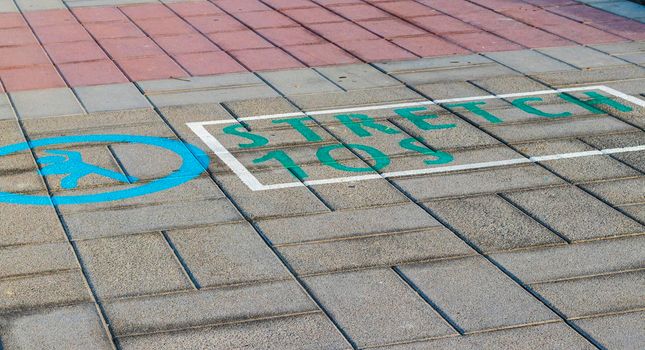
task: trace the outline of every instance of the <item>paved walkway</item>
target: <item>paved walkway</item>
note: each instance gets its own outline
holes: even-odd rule
[[[146,1],[142,0],[0,0],[0,215],[0,349],[455,349],[641,349],[645,347],[645,69],[645,7],[628,1],[520,0],[421,0],[417,1],[283,0]]]

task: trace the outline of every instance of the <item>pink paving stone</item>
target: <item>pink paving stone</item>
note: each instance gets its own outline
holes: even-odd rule
[[[98,41],[101,45],[108,53],[112,57],[116,59],[131,58],[146,56],[155,56],[164,54],[162,50],[149,38],[145,37],[139,38],[104,39]]]
[[[528,3],[542,7],[551,7],[564,6],[579,3],[575,0],[522,0]]]
[[[617,36],[589,26],[580,24],[582,25],[564,25],[549,27],[548,30],[556,34],[581,44],[595,44],[615,42],[626,41],[626,39]]]
[[[58,67],[70,86],[86,86],[106,84],[121,83],[128,82],[128,80],[111,60],[99,60],[97,61],[81,62],[61,64]]]
[[[271,48],[273,45],[249,29],[244,31],[215,33],[210,34],[207,36],[225,50],[229,51],[232,50],[242,50],[260,48]]]
[[[434,9],[453,15],[457,14],[462,15],[467,13],[478,12],[486,10],[480,6],[465,1],[445,0],[418,0],[419,2],[424,4]]]
[[[34,31],[42,43],[45,44],[61,42],[88,41],[93,40],[83,26],[79,24],[67,24],[63,25],[58,25],[43,27],[35,27]]]
[[[211,16],[207,16],[189,17],[183,18],[187,21],[199,31],[206,34],[210,33],[225,32],[246,30],[246,26],[241,23],[232,17],[227,15],[215,15]]]
[[[231,13],[247,12],[258,11],[264,11],[271,10],[269,7],[256,0],[214,0],[213,2],[225,10]]]
[[[404,36],[427,34],[427,32],[397,18],[388,19],[365,21],[361,21],[357,23],[375,33],[385,38],[390,38]]]
[[[221,10],[211,3],[206,1],[198,1],[194,2],[184,2],[170,3],[167,5],[181,17],[192,16],[198,16],[220,14],[224,13]]]
[[[136,20],[136,24],[150,36],[167,35],[174,35],[194,33],[196,31],[191,26],[179,17],[168,17],[164,18],[158,18],[142,20]]]
[[[5,46],[30,45],[35,44],[39,44],[30,29],[25,27],[23,28],[16,28],[0,29],[0,47]]]
[[[116,21],[114,22],[91,23],[85,24],[85,28],[97,39],[119,38],[136,37],[144,37],[145,35],[139,28],[129,21]]]
[[[375,40],[364,40],[343,42],[337,44],[361,59],[368,62],[412,59],[417,58],[417,56],[383,39],[379,39]]]
[[[35,27],[42,26],[58,25],[71,24],[78,23],[74,17],[71,12],[65,9],[56,10],[30,11],[24,13],[25,17],[30,24]]]
[[[79,7],[72,9],[72,11],[82,23],[106,22],[113,21],[121,21],[127,19],[125,15],[121,11],[114,7]]]
[[[520,50],[522,47],[502,38],[486,32],[476,32],[474,33],[463,33],[447,34],[446,37],[454,41],[464,47],[474,52],[492,52],[501,51]]]
[[[324,39],[302,27],[296,27],[292,28],[272,28],[259,30],[258,32],[266,38],[278,46],[296,45],[307,44],[312,44],[324,42]]]
[[[276,9],[281,10],[291,9],[298,8],[309,8],[316,7],[316,4],[308,0],[263,0],[266,4]]]
[[[459,33],[473,32],[480,31],[479,29],[462,21],[446,15],[438,15],[434,16],[418,17],[410,19],[410,21],[431,32],[436,34]]]
[[[309,28],[310,29],[332,42],[352,41],[378,39],[378,37],[365,29],[351,22],[341,22],[339,23],[326,23],[310,25]]]
[[[26,24],[22,16],[18,13],[0,13],[0,29],[26,27]]]
[[[58,43],[54,43],[45,45],[45,48],[49,54],[53,62],[57,64],[88,61],[106,59],[108,58],[100,47],[93,41],[80,41],[82,42]]]
[[[241,72],[243,72],[247,70],[225,52],[220,51],[218,52],[207,52],[183,54],[175,56],[176,61],[180,64],[193,76],[219,74]]]
[[[364,2],[361,0],[316,0],[317,3],[324,6],[336,5],[349,4],[361,4]]]
[[[593,24],[593,26],[602,30],[633,40],[645,40],[645,25],[639,22],[628,20],[619,20],[621,21],[616,21],[598,24]]]
[[[424,57],[443,56],[461,54],[468,54],[470,51],[448,42],[433,35],[423,35],[425,36],[420,36],[400,38],[393,39],[392,42],[410,51],[419,56]]]
[[[246,12],[242,13],[238,13],[234,15],[237,19],[253,29],[257,29],[281,27],[291,27],[299,25],[292,20],[276,11],[270,11]]]
[[[346,20],[326,9],[319,7],[314,8],[300,9],[295,9],[285,10],[284,14],[304,24],[328,23],[331,22],[341,22]]]
[[[478,4],[492,9],[498,11],[502,11],[512,9],[519,8],[527,6],[524,2],[520,1],[510,0],[470,0],[473,2]]]
[[[182,54],[202,52],[220,51],[220,49],[207,39],[207,38],[200,34],[181,34],[183,35],[171,36],[166,36],[155,38],[156,43],[163,49],[169,53],[174,55],[177,54]]]
[[[330,7],[331,10],[339,14],[344,17],[348,18],[354,21],[365,20],[370,19],[385,18],[392,17],[389,14],[371,5],[367,4],[358,4],[354,5],[348,5],[336,6]]]
[[[500,36],[506,39],[508,39],[529,48],[535,48],[554,47],[572,45],[575,43],[555,35],[548,33],[534,27],[526,26],[517,22],[516,25],[509,25],[507,29],[491,30],[491,31]]]
[[[16,91],[62,87],[66,87],[65,83],[56,70],[53,65],[42,65],[40,66],[33,66],[25,68],[10,69],[0,71],[0,78],[4,84],[7,91]]]
[[[360,62],[357,58],[331,43],[324,43],[320,44],[285,46],[284,49],[310,67],[321,66],[348,64]]]
[[[303,67],[303,65],[295,59],[283,51],[277,48],[266,48],[262,49],[256,49],[244,50],[229,52],[249,69],[253,71],[272,70],[295,68]]]
[[[153,3],[149,4],[129,5],[119,7],[127,16],[134,20],[150,19],[154,18],[175,17],[177,16],[174,13],[162,4]]]
[[[374,5],[399,17],[408,18],[422,16],[427,16],[434,15],[438,14],[438,12],[426,6],[415,1],[408,0],[406,1],[401,1],[379,2]]]
[[[556,13],[577,21],[588,23],[598,23],[609,22],[613,20],[620,19],[624,19],[624,17],[617,16],[602,10],[597,9],[583,4],[580,4],[571,6],[556,7],[549,10]]]
[[[188,74],[168,56],[153,56],[151,57],[135,58],[131,59],[117,60],[117,62],[126,73],[131,80],[143,80],[164,79],[176,77],[184,77]]]
[[[19,67],[35,65],[49,64],[50,62],[47,56],[43,50],[39,45],[29,45],[31,46],[7,47],[0,48],[0,69],[16,68]]]

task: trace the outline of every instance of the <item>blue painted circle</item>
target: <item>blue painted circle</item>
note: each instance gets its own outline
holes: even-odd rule
[[[0,157],[18,152],[35,148],[61,144],[101,142],[120,143],[134,143],[150,145],[167,149],[182,157],[182,166],[163,178],[152,181],[140,186],[117,191],[85,195],[51,196],[28,195],[9,192],[0,192],[0,202],[28,205],[68,205],[107,202],[145,195],[169,189],[189,181],[199,176],[209,164],[209,157],[201,150],[193,145],[174,140],[157,137],[129,135],[85,135],[54,137],[0,147]]]

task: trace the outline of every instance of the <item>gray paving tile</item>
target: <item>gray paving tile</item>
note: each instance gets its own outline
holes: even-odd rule
[[[0,93],[0,120],[15,120],[15,115],[14,111],[7,94],[5,93]]]
[[[576,68],[532,50],[520,50],[518,51],[509,51],[488,53],[482,54],[485,56],[523,73],[528,74],[559,71],[570,71]]]
[[[118,336],[182,329],[199,326],[238,322],[304,312],[310,312],[318,310],[315,305],[294,281],[284,281],[221,289],[193,291],[111,301],[105,303],[106,312],[113,328]]]
[[[0,188],[4,192],[45,192],[46,188],[41,177],[38,173],[34,159],[31,153],[27,152],[18,152],[11,155],[7,155],[0,158]],[[6,134],[12,134],[9,130]]]
[[[169,236],[192,273],[203,287],[268,280],[286,279],[290,276],[278,259],[265,244],[255,230],[247,223],[230,225],[221,225],[203,228],[173,231],[168,232]]]
[[[223,74],[214,76],[190,77],[179,79],[169,79],[142,81],[136,83],[148,94],[152,94],[173,92],[180,91],[189,91],[201,89],[209,89],[227,88],[246,85],[263,85],[262,80],[251,73],[233,73],[229,74]]]
[[[502,77],[494,77],[483,79],[474,80],[472,83],[494,94],[504,94],[533,91],[548,90],[549,87],[525,76],[504,76]],[[546,96],[542,96],[542,98],[547,98],[552,96],[548,95]]]
[[[0,0],[0,12],[4,13],[11,12],[18,12],[18,9],[13,1],[14,0]]]
[[[331,108],[354,107],[375,104],[385,104],[403,102],[420,101],[424,98],[405,87],[384,87],[384,88],[353,90],[346,92],[325,93],[293,96],[291,99],[296,105],[306,111],[310,111]]]
[[[418,231],[384,235],[370,236],[335,241],[305,244],[278,246],[279,250],[298,274],[310,274],[367,267],[393,265],[415,261],[438,259],[449,257],[475,254],[475,252],[449,230],[442,228],[436,228]]]
[[[315,295],[332,316],[357,344],[360,347],[377,346],[406,340],[447,335],[455,333],[442,318],[411,289],[390,269],[379,269],[324,275],[305,278],[305,281]]]
[[[82,241],[77,242],[82,261],[88,271],[88,275],[99,297],[104,298],[124,297],[186,289],[190,288],[189,282],[179,263],[161,234],[152,233],[150,234],[134,235]]]
[[[619,271],[637,269],[645,267],[645,236],[641,236],[584,242],[558,246],[491,254],[492,258],[522,281],[526,283],[535,283],[583,276],[587,276]]]
[[[417,90],[435,100],[469,97],[491,95],[488,92],[468,82],[460,81],[451,81],[447,82],[443,82],[423,84],[419,84],[414,86]]]
[[[571,47],[562,47],[542,48],[537,50],[547,55],[581,69],[586,69],[616,65],[623,65],[627,63],[611,56],[583,46],[573,46]]]
[[[337,211],[329,213],[298,217],[270,219],[258,221],[258,227],[271,239],[274,244],[291,243],[349,237],[370,234],[415,230],[431,227],[440,226],[438,222],[420,208],[412,204],[355,210]]]
[[[120,344],[124,350],[149,349],[162,347],[166,349],[207,348],[216,348],[225,343],[228,348],[239,349],[247,347],[251,344],[257,344],[264,349],[286,350],[291,349],[346,349],[351,348],[323,315],[316,313],[258,321],[227,325],[217,327],[201,328],[183,331],[121,338]]]
[[[124,84],[116,84],[81,87],[76,87],[74,90],[83,105],[88,112],[93,112],[147,108],[151,108],[151,106],[145,98],[132,83],[126,83]]]
[[[174,92],[158,93],[149,95],[150,101],[157,107],[162,107],[182,105],[200,104],[218,102],[223,102],[254,98],[263,98],[278,97],[277,93],[268,86],[260,85],[254,85],[250,86],[225,88],[220,88],[209,90],[199,90],[180,92]]]
[[[487,170],[426,176],[411,177],[392,180],[407,193],[420,200],[438,199],[448,197],[492,193],[525,188],[531,188],[561,184],[565,182],[536,164],[526,166],[498,168]]]
[[[385,87],[401,85],[398,81],[368,64],[354,64],[350,65],[334,66],[328,67],[316,68],[316,70],[338,85],[347,90],[353,90],[366,89],[380,87]]]
[[[466,258],[445,260],[423,264],[401,266],[402,272],[441,310],[460,327],[467,332],[478,330],[494,329],[517,325],[536,323],[558,319],[558,316],[482,257],[476,256]]]
[[[94,304],[82,304],[42,310],[34,313],[13,314],[0,316],[0,323],[4,326],[0,327],[0,335],[5,349],[68,349],[73,350],[96,349],[113,349],[113,346],[98,315]]]
[[[489,251],[509,249],[532,246],[565,243],[562,239],[498,196],[490,195],[477,197],[427,202],[423,204],[444,220],[466,238],[484,251]]]
[[[330,92],[343,91],[339,87],[335,85],[311,68],[301,68],[303,69],[284,70],[258,73],[263,78],[273,87],[285,95],[294,95],[314,93]]]
[[[615,132],[625,132],[638,130],[633,127],[617,119],[610,117],[596,116],[598,117],[574,118],[567,118],[552,120],[547,120],[541,119],[531,123],[519,124],[499,124],[491,126],[485,126],[484,128],[489,131],[508,142],[513,143],[523,141],[534,141],[561,138],[568,138],[580,136],[590,136],[595,134],[599,134]]]
[[[645,335],[642,331],[645,326],[645,314],[642,312],[637,312],[605,316],[576,320],[574,323],[589,334],[601,344],[608,348],[637,350],[642,348],[645,343]]]
[[[569,181],[578,182],[635,176],[639,175],[640,173],[628,166],[617,161],[609,156],[596,156],[584,157],[556,160],[544,161],[540,163]],[[592,151],[596,149],[577,140],[555,140],[546,142],[535,143],[516,145],[517,149],[528,156],[539,156],[579,152]]]
[[[595,347],[567,325],[563,323],[549,323],[541,325],[470,334],[463,336],[452,337],[430,341],[397,345],[383,348],[389,350],[414,350],[437,349],[453,349],[464,350],[484,348],[501,348],[511,350],[517,350],[568,349],[595,349]]]
[[[491,63],[492,61],[481,55],[457,55],[457,56],[430,58],[424,58],[413,60],[394,61],[390,62],[376,63],[374,64],[388,73],[396,73],[408,71],[416,71],[426,69],[449,68],[459,67],[482,64]]]
[[[571,86],[601,82],[605,83],[607,82],[618,81],[641,78],[645,77],[645,69],[632,65],[626,66],[601,68],[581,71],[582,70],[554,72],[545,72],[532,75],[536,79],[554,87],[560,87]]]
[[[273,98],[255,99],[250,99],[225,102],[222,104],[225,105],[229,111],[239,118],[254,116],[296,112],[300,111],[284,97],[271,97]]]
[[[374,179],[376,180],[349,182],[311,186],[311,187],[329,206],[335,210],[354,209],[386,205],[400,204],[408,202],[410,200],[392,186],[384,179]]]
[[[23,119],[81,114],[85,113],[79,102],[73,93],[71,89],[65,88],[53,88],[53,89],[21,91],[9,93],[15,106],[18,116]]]
[[[564,314],[568,318],[577,317],[639,309],[645,306],[642,293],[642,287],[645,282],[645,270],[620,273],[607,275],[531,285],[532,288]]]
[[[416,71],[407,71],[392,73],[396,78],[413,85],[452,82],[456,82],[468,80],[481,79],[503,76],[509,76],[519,74],[512,70],[499,64],[493,63],[487,63],[478,65],[464,66],[457,66],[450,68],[431,69]]]
[[[0,278],[4,278],[26,274],[32,274],[49,272],[58,270],[75,269],[79,267],[72,250],[68,243],[64,242],[58,243],[50,243],[40,244],[22,245],[0,248],[0,265],[4,266],[0,272]]]
[[[22,12],[23,11],[47,10],[58,9],[65,9],[65,4],[60,0],[16,0],[16,3]]]
[[[0,222],[0,234],[2,238],[0,241],[0,246],[30,243],[59,242],[65,241],[66,237],[59,220],[53,207],[45,206],[30,206],[0,203],[0,216],[2,219]],[[40,195],[46,195],[46,193],[40,193]]]
[[[637,146],[645,144],[645,133],[638,132],[636,133],[629,133],[614,135],[605,135],[586,137],[583,138],[584,141],[600,149],[620,148],[625,147]],[[645,152],[630,152],[626,153],[614,154],[614,157],[626,163],[642,172],[645,172]]]
[[[620,209],[628,215],[641,222],[645,222],[645,204],[637,204],[635,205],[621,206]]]
[[[623,42],[602,44],[590,45],[589,46],[609,54],[615,54],[634,53],[642,51],[645,51],[645,42],[632,41],[634,42]]]
[[[572,241],[633,234],[643,232],[644,227],[588,194],[574,187],[558,188],[535,190],[506,194],[512,201],[530,213],[539,220]]]
[[[616,205],[620,205],[645,202],[645,193],[642,191],[645,186],[645,177],[639,177],[635,178],[622,180],[608,181],[583,185],[584,188],[599,196],[610,203]]]
[[[38,275],[26,277],[0,280],[0,292],[3,297],[0,301],[0,313],[14,313],[21,310],[25,310],[57,305],[65,305],[80,302],[91,301],[90,291],[85,284],[81,270],[75,270],[42,275]]]

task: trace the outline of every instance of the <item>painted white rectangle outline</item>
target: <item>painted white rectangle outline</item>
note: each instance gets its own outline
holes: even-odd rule
[[[210,133],[206,130],[205,125],[232,124],[242,121],[249,121],[290,117],[323,115],[385,109],[412,107],[416,106],[431,105],[478,100],[531,96],[580,91],[599,90],[632,103],[641,107],[645,107],[645,101],[603,85],[592,86],[534,91],[528,92],[457,98],[430,101],[426,101],[348,108],[277,114],[243,117],[238,119],[191,122],[186,124],[252,191],[258,191],[347,182],[375,179],[470,170],[538,162],[550,160],[565,159],[639,151],[645,151],[645,145],[580,152],[567,153],[530,157],[526,157],[495,161],[420,169],[351,176],[316,180],[309,180],[268,185],[263,184],[232,154]]]

